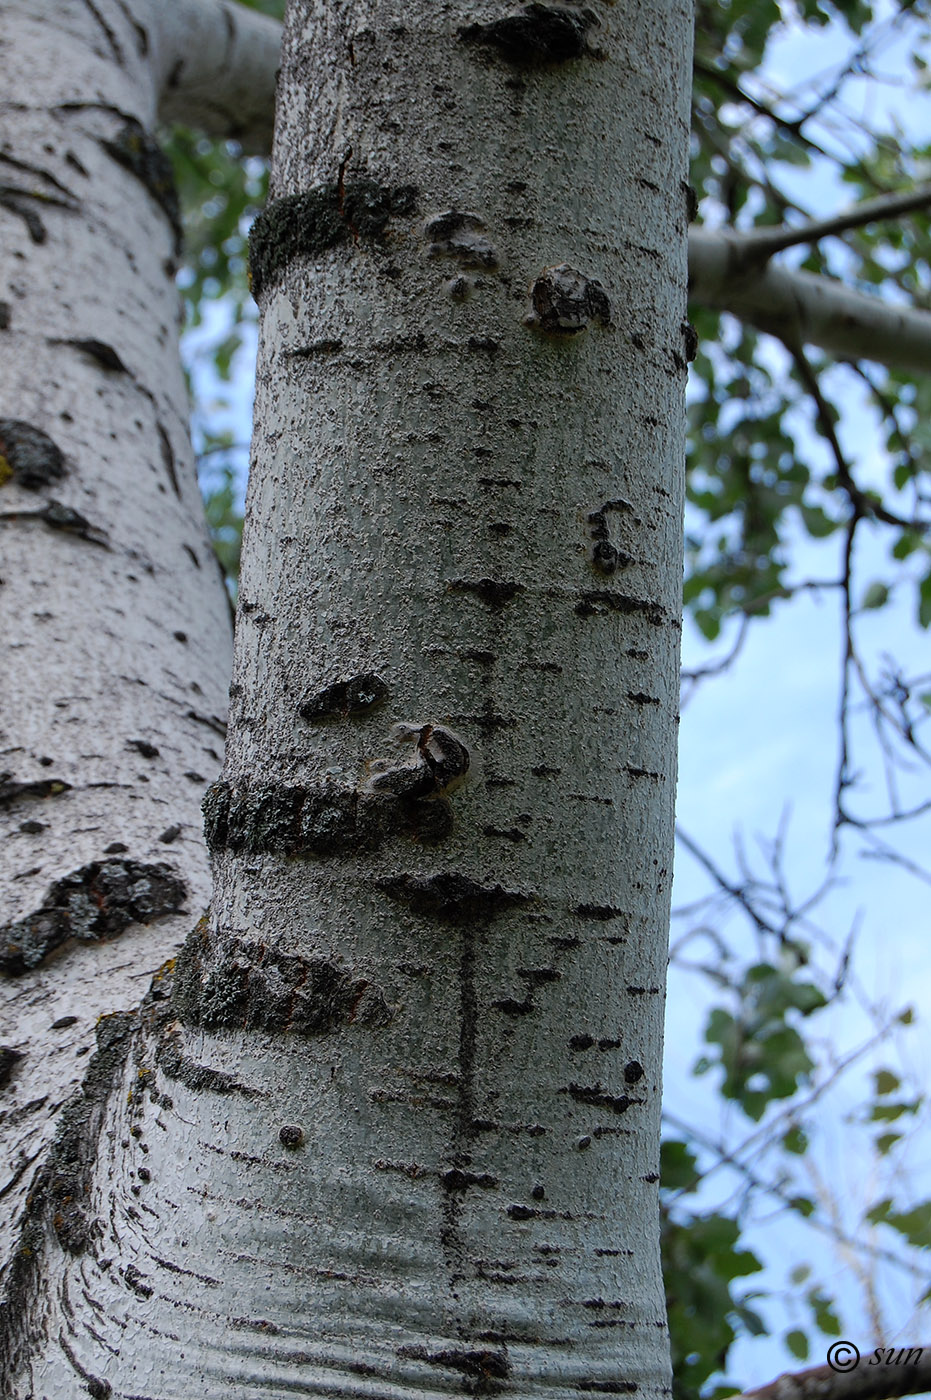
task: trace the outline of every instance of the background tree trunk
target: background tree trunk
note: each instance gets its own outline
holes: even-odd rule
[[[212,914],[191,934],[168,1001],[169,967],[139,1014],[104,1023],[91,1081],[45,1182],[18,1277],[20,1395],[65,1393],[77,1375],[91,1394],[181,1396],[475,1392],[665,1394],[669,1385],[656,1206],[663,985],[671,859],[680,592],[689,9],[669,3],[503,9],[355,2],[291,7],[283,54],[273,199],[253,237],[253,277],[264,320],[228,762],[206,805],[217,876]]]
[[[5,95],[0,120],[0,208],[5,278],[0,296],[0,618],[5,652],[0,681],[0,1159],[0,1270],[6,1287],[17,1267],[27,1194],[65,1103],[86,1070],[98,1016],[138,1002],[156,968],[183,938],[209,898],[209,871],[201,830],[200,800],[221,762],[231,637],[227,597],[205,529],[189,439],[189,403],[177,351],[179,305],[174,280],[179,218],[168,165],[150,134],[158,94],[146,55],[154,34],[117,6],[3,3]]]

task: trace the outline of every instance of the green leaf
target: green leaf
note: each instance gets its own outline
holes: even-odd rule
[[[800,1361],[806,1361],[810,1355],[808,1339],[805,1333],[798,1329],[792,1329],[785,1334],[784,1339],[785,1345],[793,1356]]]
[[[888,601],[890,594],[889,587],[884,583],[875,581],[867,588],[860,605],[863,610],[873,610],[883,607]]]
[[[804,1130],[797,1126],[793,1126],[783,1135],[782,1144],[785,1150],[795,1155],[802,1155],[806,1152],[809,1145],[809,1140]]]
[[[701,1175],[697,1172],[697,1158],[685,1142],[676,1140],[664,1139],[661,1144],[661,1188],[673,1190],[695,1190]]]
[[[839,1336],[841,1331],[841,1324],[831,1299],[819,1289],[811,1289],[808,1294],[808,1301],[813,1313],[816,1324],[821,1332],[828,1336]]]
[[[931,571],[929,571],[919,583],[919,596],[918,619],[920,625],[924,628],[931,626]]]
[[[904,1114],[915,1115],[923,1103],[920,1097],[910,1102],[901,1101],[890,1103],[875,1103],[872,1107],[868,1116],[868,1121],[879,1122],[894,1122]]]
[[[709,609],[696,609],[693,614],[693,620],[707,641],[715,641],[719,635],[721,628],[721,617]]]
[[[892,1207],[892,1203],[891,1198],[886,1198],[879,1201],[865,1213],[865,1219],[872,1224],[884,1223]]]
[[[892,556],[896,559],[901,561],[907,558],[921,546],[921,536],[912,531],[904,530],[892,548]]]
[[[873,1075],[875,1086],[875,1092],[879,1095],[885,1095],[893,1092],[900,1087],[901,1080],[890,1070],[882,1068],[875,1071]]]
[[[800,507],[800,513],[806,529],[813,538],[820,539],[828,537],[838,529],[840,522],[829,517],[821,506],[802,503]]]
[[[887,1200],[866,1214],[871,1223],[880,1223],[888,1225],[903,1235],[913,1247],[926,1249],[931,1248],[931,1199],[918,1205],[907,1211],[894,1211],[888,1208],[890,1204]]]
[[[737,1304],[734,1309],[735,1316],[739,1319],[747,1333],[752,1336],[760,1336],[767,1335],[768,1330],[764,1321],[758,1312],[744,1304]]]

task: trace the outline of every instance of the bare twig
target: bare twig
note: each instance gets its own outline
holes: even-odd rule
[[[850,1248],[892,1265],[912,1275],[918,1274],[920,1266],[912,1263],[904,1256],[882,1247],[847,1235],[839,1223],[823,1217],[816,1212],[806,1217],[806,1224],[829,1236],[842,1246]],[[763,1179],[748,1163],[730,1160],[727,1164],[742,1175],[750,1187],[773,1198],[786,1208],[794,1209],[793,1199],[780,1184]],[[675,1114],[664,1110],[663,1122],[695,1143],[719,1157],[728,1155],[726,1145],[706,1135]],[[696,1186],[704,1179],[702,1174],[696,1174],[695,1182]]]
[[[837,436],[830,408],[822,393],[817,376],[800,345],[787,340],[785,345],[795,364],[800,378],[815,404],[818,429],[829,445],[834,458],[838,481],[848,497],[857,515],[874,518],[899,528],[919,531],[928,530],[931,521],[916,519],[908,520],[886,509],[882,504],[860,489],[854,481]]]
[[[843,651],[840,692],[838,707],[839,753],[835,777],[833,830],[832,834],[831,857],[832,864],[839,855],[840,829],[848,820],[843,800],[845,791],[853,781],[850,769],[850,736],[849,732],[850,682],[853,657],[851,571],[854,539],[859,517],[855,512],[846,529],[843,568]]]
[[[903,214],[931,207],[931,184],[924,184],[909,192],[884,195],[860,202],[828,218],[813,220],[797,226],[760,227],[735,235],[734,240],[735,250],[743,265],[760,264],[779,252],[794,246],[818,242],[825,237],[837,235],[878,221],[895,219]]]
[[[677,825],[676,834],[678,840],[712,877],[716,884],[743,908],[759,931],[769,933],[778,938],[781,937],[781,931],[761,915],[748,897],[745,887],[731,883],[711,859],[684,830],[681,825]]]
[[[732,74],[717,67],[713,64],[696,57],[693,63],[694,72],[712,82],[736,101],[745,103],[758,115],[768,120],[799,142],[801,146],[816,154],[827,157],[827,153],[815,142],[802,134],[801,127],[806,119],[806,114],[797,119],[787,119],[744,89]]]

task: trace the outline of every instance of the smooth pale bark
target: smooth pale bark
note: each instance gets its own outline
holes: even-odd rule
[[[882,1400],[887,1397],[929,1393],[931,1389],[931,1347],[900,1345],[893,1347],[878,1347],[861,1355],[849,1341],[838,1341],[829,1346],[829,1364],[781,1375],[766,1385],[744,1392],[737,1400]]]
[[[894,304],[847,287],[838,281],[758,260],[760,251],[752,235],[747,238],[693,227],[689,235],[689,297],[695,304],[726,311],[793,346],[814,345],[841,359],[868,360],[909,372],[926,373],[931,369],[931,314],[903,304]]]
[[[294,19],[283,57],[284,113],[275,193],[328,187],[353,220],[340,246],[290,262],[265,296],[258,441],[252,485],[229,787],[214,794],[213,823],[219,852],[216,912],[187,949],[182,1005],[187,1064],[236,1077],[223,1095],[169,1054],[155,1069],[158,1103],[144,1102],[109,1170],[120,1269],[103,1267],[103,1242],[61,1265],[72,1309],[69,1363],[127,1390],[171,1394],[195,1377],[200,1392],[433,1394],[480,1383],[541,1395],[593,1390],[660,1395],[668,1384],[655,1209],[662,999],[674,770],[681,493],[687,14],[675,6],[605,8],[594,54],[525,72],[456,34],[475,14],[438,15],[432,6],[339,6]],[[157,1246],[125,1224],[120,1187],[144,1160],[140,1199],[159,1217]],[[399,213],[370,245],[363,235],[374,196],[364,179],[394,190]],[[94,1299],[93,1324],[112,1357],[80,1326],[79,1275]],[[63,1359],[54,1342],[33,1373],[46,1388]],[[464,782],[450,798],[436,773],[447,761]],[[556,311],[592,322],[576,337],[556,325]],[[436,790],[415,791],[418,763]],[[390,756],[409,763],[406,787]],[[527,325],[532,283],[538,325]]]
[[[273,124],[275,78],[282,31],[278,21],[228,0],[170,0],[149,27],[154,39],[153,71],[159,93],[159,116],[164,122],[179,121],[217,138],[236,140],[244,151],[265,154],[270,150]]]
[[[226,595],[205,529],[189,439],[189,405],[177,351],[179,305],[173,278],[176,234],[170,219],[170,190],[149,135],[158,95],[139,29],[116,4],[8,3],[2,5],[4,91],[0,115],[0,238],[3,250],[0,345],[0,623],[4,655],[0,678],[0,1271],[7,1284],[11,1254],[20,1249],[24,1204],[64,1104],[86,1070],[99,1015],[137,1004],[154,971],[187,933],[209,898],[209,870],[202,838],[200,800],[221,763],[231,634]]]
[[[213,916],[195,932],[177,969],[178,1000],[164,1002],[168,968],[139,1020],[108,1023],[75,1133],[106,1151],[81,1177],[80,1222],[54,1223],[70,1179],[59,1171],[41,1227],[43,1294],[23,1282],[19,1394],[63,1394],[78,1375],[92,1392],[150,1396],[435,1395],[457,1392],[665,1394],[669,1386],[656,1202],[663,985],[672,839],[682,504],[688,8],[672,3],[602,5],[572,60],[514,65],[496,30],[460,31],[502,17],[487,7],[379,2],[295,5],[285,47],[274,197],[311,190],[318,251],[285,259],[274,205],[259,276],[263,314],[257,430],[242,585],[234,722],[224,779],[208,803],[218,876]]]

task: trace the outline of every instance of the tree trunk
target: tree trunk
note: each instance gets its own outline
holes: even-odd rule
[[[0,220],[5,279],[0,295],[0,611],[5,657],[0,679],[0,1176],[0,1270],[6,1287],[19,1265],[26,1198],[65,1104],[87,1067],[98,1016],[137,1004],[152,974],[187,933],[209,898],[209,868],[201,830],[200,800],[221,762],[231,637],[227,598],[205,528],[189,440],[189,403],[177,351],[178,300],[174,279],[178,216],[169,169],[150,133],[158,95],[146,53],[152,32],[130,22],[118,6],[4,1],[2,18],[5,94],[0,120]]]
[[[227,766],[205,804],[216,879],[212,910],[161,978],[140,1013],[104,1023],[91,1079],[31,1220],[39,1263],[19,1268],[19,1395],[88,1393],[158,1397],[415,1396],[461,1393],[665,1395],[669,1377],[658,1247],[657,1183],[662,1013],[674,798],[684,421],[689,9],[663,0],[568,7],[295,0],[285,29],[272,201],[253,234],[252,268],[263,328]]]

